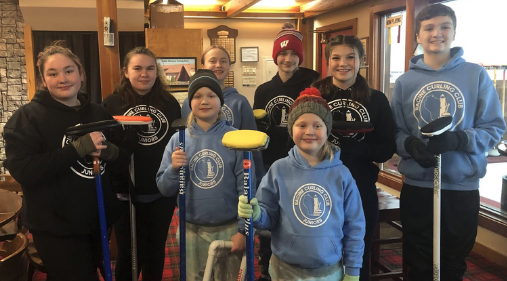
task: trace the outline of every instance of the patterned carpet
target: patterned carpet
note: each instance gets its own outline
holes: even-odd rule
[[[497,265],[477,254],[471,253],[467,259],[468,269],[465,275],[464,281],[507,281],[507,269]],[[166,258],[163,281],[179,281],[179,261],[178,246],[175,234],[177,230],[178,222],[178,218],[174,215],[168,236],[166,251]],[[394,244],[396,245],[388,247],[382,247],[380,254],[382,263],[392,270],[400,270],[402,262],[401,251],[401,245]],[[257,254],[258,242],[256,238],[255,249],[255,253],[256,257],[255,262],[256,279],[260,276],[259,269],[257,265]],[[36,272],[33,281],[44,281],[46,276],[44,273]],[[114,261],[113,263],[113,273],[114,271]],[[384,235],[383,231],[380,235]]]

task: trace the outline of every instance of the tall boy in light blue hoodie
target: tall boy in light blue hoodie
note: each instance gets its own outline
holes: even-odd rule
[[[186,252],[187,262],[186,266],[187,280],[201,280],[205,267],[209,245],[215,240],[233,241],[233,248],[222,250],[218,253],[216,262],[213,271],[216,280],[235,280],[239,271],[241,257],[245,247],[245,236],[239,232],[245,225],[244,219],[237,219],[238,196],[244,193],[244,186],[243,153],[225,148],[222,143],[223,134],[236,129],[228,125],[227,121],[223,119],[220,109],[224,101],[223,95],[219,83],[211,70],[200,69],[192,76],[189,87],[189,99],[192,112],[188,118],[188,127],[185,131],[186,148],[185,152],[178,149],[178,133],[174,134],[166,147],[156,180],[158,188],[164,196],[173,196],[177,194],[179,185],[179,169],[182,165],[187,167],[186,189]],[[252,176],[253,184],[256,176]],[[255,193],[255,188],[251,191]]]
[[[359,191],[349,170],[343,165],[338,148],[326,141],[331,132],[332,116],[329,106],[316,88],[308,88],[302,92],[290,108],[288,119],[289,134],[296,144],[289,152],[288,156],[274,162],[261,182],[257,195],[249,204],[247,198],[241,195],[238,209],[240,217],[249,217],[253,214],[254,228],[259,229],[271,229],[272,234],[271,247],[273,253],[269,266],[269,274],[273,280],[312,280],[316,281],[339,280],[350,281],[359,280],[359,271],[361,267],[364,248],[365,222]]]
[[[396,131],[397,151],[401,158],[398,168],[405,177],[400,199],[401,217],[403,228],[403,252],[405,261],[410,268],[410,280],[432,280],[433,187],[434,167],[436,163],[435,155],[441,154],[442,163],[441,230],[441,280],[461,280],[467,267],[465,259],[474,245],[477,232],[479,205],[479,179],[485,175],[487,162],[485,153],[499,142],[506,128],[502,114],[498,96],[491,80],[486,71],[481,66],[467,62],[462,58],[463,49],[459,47],[449,48],[455,37],[456,17],[453,9],[441,4],[434,4],[423,9],[416,18],[416,35],[418,43],[422,45],[425,54],[413,57],[410,61],[410,70],[397,79],[391,104],[394,118],[397,126]],[[452,128],[443,134],[426,139],[421,138],[420,128],[441,116],[453,116]]]

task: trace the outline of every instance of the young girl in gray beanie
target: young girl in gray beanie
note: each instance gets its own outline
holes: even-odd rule
[[[332,115],[328,105],[316,88],[310,88],[303,91],[290,108],[288,119],[289,134],[296,144],[285,158],[275,161],[261,182],[256,197],[249,202],[244,195],[240,197],[238,207],[238,216],[245,218],[252,216],[255,229],[271,229],[272,237],[271,247],[273,254],[270,261],[269,272],[272,280],[339,280],[350,281],[359,280],[359,269],[361,268],[364,245],[365,222],[358,189],[349,171],[340,161],[340,149],[326,141],[332,129]]]

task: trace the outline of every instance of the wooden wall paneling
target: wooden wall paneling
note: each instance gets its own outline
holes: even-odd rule
[[[197,69],[200,69],[201,65],[200,61],[203,50],[203,31],[200,29],[180,29],[158,28],[146,28],[145,33],[146,47],[150,49],[157,57],[196,57]],[[188,86],[181,87],[171,86],[171,91],[186,91]]]
[[[303,61],[301,65],[302,67],[306,67],[312,69],[313,67],[313,50],[311,42],[313,41],[313,32],[312,34],[313,26],[313,19],[309,20],[303,19],[298,19],[297,22],[297,28],[301,33],[303,36],[302,45],[303,43],[303,52],[304,56]]]
[[[33,97],[36,91],[36,85],[35,64],[36,64],[33,52],[33,41],[32,30],[30,25],[25,24],[24,26],[25,56],[27,80],[27,84],[28,100],[30,101]]]
[[[113,92],[115,86],[120,80],[120,71],[119,50],[118,43],[119,41],[118,32],[117,9],[116,0],[96,0],[97,18],[97,25],[99,49],[100,74],[102,98],[103,99]],[[112,21],[112,30],[114,34],[114,46],[104,46],[104,17],[110,17]]]
[[[429,4],[429,0],[406,0],[406,18],[405,22],[406,26],[406,34],[405,57],[405,71],[409,71],[409,62],[412,57],[416,47],[417,43],[415,37],[416,32],[415,31],[415,18],[419,12],[421,10]]]
[[[197,68],[201,68],[200,61],[203,50],[202,29],[178,29],[156,28],[149,28],[145,29],[146,47],[150,49],[157,57],[196,57],[197,61]]]

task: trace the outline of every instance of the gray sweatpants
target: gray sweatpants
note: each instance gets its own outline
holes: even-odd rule
[[[186,281],[199,281],[203,280],[204,272],[208,256],[209,245],[214,241],[219,240],[230,241],[232,236],[238,232],[238,224],[236,220],[226,225],[220,226],[200,226],[186,222]],[[238,275],[242,256],[242,253],[231,253],[230,249],[219,249],[215,258],[215,262],[213,268],[212,280],[221,281],[232,280],[236,280]],[[177,240],[179,244],[179,228],[178,226],[177,236]]]
[[[344,276],[344,271],[342,261],[330,266],[312,269],[307,269],[294,266],[286,263],[274,255],[272,255],[270,260],[269,273],[273,281],[339,281],[343,280]],[[301,259],[304,259],[304,255],[302,255]]]

